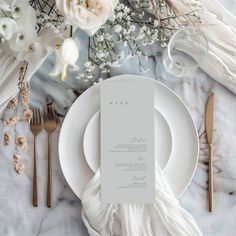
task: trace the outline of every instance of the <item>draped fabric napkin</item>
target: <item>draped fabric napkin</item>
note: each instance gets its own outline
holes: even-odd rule
[[[182,208],[170,189],[161,169],[156,162],[155,203],[153,204],[105,204],[101,202],[100,195],[100,188],[101,184],[100,179],[100,168],[96,173],[86,187],[81,199],[83,207],[82,210],[82,217],[90,235],[93,236],[133,236],[182,235],[189,235],[193,236],[202,235],[202,234],[193,218],[187,211]]]
[[[217,0],[167,0],[170,5],[174,6],[175,11],[181,14],[185,13],[190,12],[195,9],[199,9],[198,14],[202,20],[202,24],[199,26],[205,35],[208,42],[209,48],[209,52],[204,61],[200,64],[200,68],[213,78],[215,80],[232,91],[234,93],[236,93],[236,16],[230,12]],[[188,47],[184,44],[182,50],[194,58],[194,52],[189,51]]]
[[[18,86],[19,70],[20,68],[23,63],[23,61],[18,58],[17,57],[7,46],[3,44],[0,48],[0,112],[4,109],[6,105],[9,100],[10,99],[17,94],[18,90]],[[37,55],[32,54],[32,55],[29,54],[28,64],[26,73],[25,78],[26,80],[30,80],[33,75],[38,69],[42,64],[48,55],[48,53],[37,53]]]

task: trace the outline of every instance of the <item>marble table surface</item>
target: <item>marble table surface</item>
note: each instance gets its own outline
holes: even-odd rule
[[[197,126],[200,142],[200,153],[198,166],[194,177],[189,187],[180,199],[182,206],[190,212],[196,220],[204,235],[217,236],[236,235],[236,155],[236,95],[217,83],[199,69],[193,78],[173,88],[176,93],[184,100],[191,111]],[[0,230],[0,235],[18,235],[31,236],[35,235],[60,236],[79,235],[84,236],[88,234],[81,218],[81,203],[69,187],[62,173],[59,162],[57,146],[60,127],[58,127],[52,138],[53,152],[52,160],[53,170],[53,206],[50,210],[46,205],[47,138],[44,130],[38,137],[37,144],[39,187],[39,208],[32,207],[31,195],[32,191],[33,138],[28,126],[25,122],[19,122],[16,127],[16,132],[23,134],[28,138],[28,151],[21,155],[25,165],[25,172],[21,175],[17,175],[12,167],[12,155],[14,151],[14,144],[3,146],[3,132],[5,128],[1,121],[0,128]],[[47,102],[53,102],[59,114],[63,117],[70,106],[76,98],[90,83],[76,80],[72,74],[65,83],[55,78],[50,78],[48,74],[53,62],[52,56],[44,64],[31,80],[31,103],[38,106],[42,106]],[[216,95],[215,123],[214,134],[215,138],[214,155],[214,191],[214,213],[209,213],[207,209],[207,167],[208,151],[204,121],[204,113],[206,101],[210,91],[214,91]],[[144,74],[138,71],[137,63],[135,59],[124,62],[120,68],[111,69],[110,76],[121,74],[143,74],[156,79],[155,68],[157,50],[151,48],[149,55],[150,70]],[[223,1],[236,14],[236,6],[233,0]]]

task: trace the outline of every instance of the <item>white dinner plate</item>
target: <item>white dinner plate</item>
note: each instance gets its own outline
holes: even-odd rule
[[[100,113],[98,110],[90,120],[87,126],[84,134],[83,145],[84,154],[87,162],[89,166],[92,170],[95,173],[100,165]],[[172,148],[172,138],[170,129],[168,124],[166,120],[160,112],[155,108],[155,149],[156,157],[161,169],[164,169],[170,159],[171,152]]]
[[[147,83],[152,83],[155,89],[155,105],[167,121],[171,131],[172,137],[172,143],[171,160],[163,171],[171,189],[176,197],[179,197],[185,190],[189,184],[194,174],[197,165],[199,149],[199,146],[197,130],[191,115],[188,109],[184,103],[176,94],[163,84],[157,81],[146,77],[134,75],[121,75],[106,80],[101,83],[109,83],[109,81],[130,81],[134,80],[136,82],[146,80]],[[59,159],[63,173],[69,185],[76,195],[80,197],[88,181],[93,177],[94,173],[89,167],[86,161],[83,150],[83,138],[86,127],[89,121],[100,108],[100,85],[98,84],[86,90],[74,103],[71,107],[66,116],[62,126],[59,141]],[[140,96],[145,96],[145,94],[141,94]]]

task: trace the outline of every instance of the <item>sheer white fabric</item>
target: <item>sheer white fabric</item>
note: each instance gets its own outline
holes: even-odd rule
[[[191,11],[198,7],[204,10],[197,13],[202,18],[203,24],[199,26],[204,33],[207,39],[209,46],[209,52],[204,61],[200,64],[200,68],[203,70],[215,80],[223,85],[229,89],[236,94],[236,16],[231,13],[217,0],[167,0],[171,5],[175,6],[176,10],[179,14],[183,14]],[[187,50],[186,51],[183,45],[183,50],[194,57],[194,52]]]
[[[103,204],[100,199],[100,168],[88,184],[82,196],[82,217],[90,235],[93,236],[133,236],[182,235],[189,235],[193,236],[202,235],[202,234],[196,223],[190,214],[182,208],[170,189],[162,172],[158,164],[156,164],[156,183],[155,204]]]
[[[4,109],[6,105],[9,100],[10,99],[17,94],[18,90],[18,85],[19,69],[21,66],[23,62],[21,59],[17,58],[16,54],[12,51],[10,50],[6,44],[2,44],[0,48],[0,112]],[[43,63],[49,53],[44,52],[42,53],[38,53],[30,55],[28,61],[28,65],[25,77],[27,79],[25,80],[30,80],[33,75]]]

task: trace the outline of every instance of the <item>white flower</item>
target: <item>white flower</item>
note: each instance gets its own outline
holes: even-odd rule
[[[10,16],[9,18],[5,17],[0,18],[0,35],[7,40],[8,47],[16,57],[20,60],[25,60],[29,62],[33,65],[36,65],[43,61],[50,51],[50,49],[54,46],[52,42],[55,37],[51,29],[46,28],[37,33],[36,28],[36,13],[34,9],[30,6],[28,0],[9,0],[5,2],[10,2],[9,8],[10,7],[8,15]],[[2,7],[3,2],[4,1],[0,0],[0,10]]]
[[[0,0],[0,9],[2,9],[4,11],[11,11],[11,9],[10,5],[5,2],[4,0]]]
[[[148,30],[147,29],[147,27],[145,25],[140,28],[144,31]]]
[[[131,25],[130,27],[130,31],[133,32],[135,31],[136,27],[135,25]]]
[[[141,39],[145,38],[145,33],[144,32],[140,30],[140,31],[137,37],[136,36],[136,40],[143,40]]]
[[[126,7],[124,9],[124,13],[129,13],[130,12],[130,8]]]
[[[120,19],[123,17],[123,13],[122,12],[118,12],[116,16],[119,20]]]
[[[53,37],[48,33],[49,32],[45,29],[41,31],[37,37],[30,38],[32,39],[26,43],[21,42],[19,45],[22,44],[22,46],[21,50],[15,51],[17,53],[16,56],[18,58],[21,60],[25,60],[33,64],[37,64],[38,62],[44,58],[51,52],[53,43],[50,42],[56,38],[54,37]],[[16,43],[15,47],[17,45]]]
[[[33,43],[35,40],[37,36],[37,33],[34,27],[28,27],[26,28],[22,28],[19,32],[15,33],[9,41],[9,46],[13,51],[18,52],[25,51],[29,45]]]
[[[16,32],[17,28],[17,24],[16,24],[15,20],[12,19],[8,17],[3,17],[1,18],[0,19],[0,34],[7,40],[11,39],[12,35]]]
[[[88,35],[92,35],[110,18],[114,18],[114,9],[118,3],[118,0],[56,0],[56,3],[59,10],[64,16],[68,23],[80,28],[85,31]]]
[[[120,67],[121,65],[119,61],[115,61],[111,63],[110,66],[113,67]]]
[[[119,10],[119,11],[123,9],[124,8],[124,4],[123,3],[119,3],[117,6],[117,10]]]
[[[70,65],[76,67],[76,65],[75,64],[79,57],[79,41],[71,38],[66,38],[62,43],[61,47],[55,51],[56,57],[56,62],[50,74],[50,75],[55,76],[57,76],[61,74],[61,79],[64,80],[66,79],[67,68],[69,64]]]
[[[122,29],[121,25],[117,24],[116,26],[115,24],[114,30],[116,33],[120,33]]]
[[[29,61],[33,63],[38,61],[48,55],[49,51],[52,46],[51,42],[55,38],[52,32],[52,29],[46,28],[44,29],[38,34],[36,30],[36,17],[34,9],[29,5],[27,0],[18,0],[13,3],[11,7],[12,14],[17,25],[17,30],[8,41],[9,47],[13,52],[15,52],[17,57],[21,60],[25,60]]]
[[[20,27],[25,27],[29,25],[31,25],[35,26],[36,24],[36,12],[29,4],[28,0],[14,0],[12,4],[11,5],[11,10],[10,8],[11,14],[11,15],[16,21]]]
[[[161,47],[166,47],[168,45],[164,42],[162,42],[161,45]]]
[[[107,33],[103,36],[105,36],[105,39],[110,40],[112,40],[112,35],[108,33]]]
[[[100,51],[97,53],[97,57],[100,59],[104,58],[105,54],[104,52]]]
[[[28,4],[28,1],[24,0],[18,0],[13,3],[11,7],[12,9],[12,14],[17,25],[17,29],[9,40],[9,46],[13,51],[18,52],[27,51],[30,44],[34,43],[37,37],[37,32],[35,28],[36,24],[36,17],[34,9]]]
[[[159,26],[159,21],[155,19],[154,21],[154,25],[155,27]]]
[[[89,61],[88,61],[84,64],[85,67],[89,67],[93,64]]]
[[[67,38],[63,43],[61,48],[61,52],[64,60],[65,62],[71,65],[74,65],[78,59],[79,57],[79,46],[77,42],[73,39],[71,38]]]
[[[104,40],[104,36],[103,35],[99,35],[97,38],[98,41],[101,42]]]

